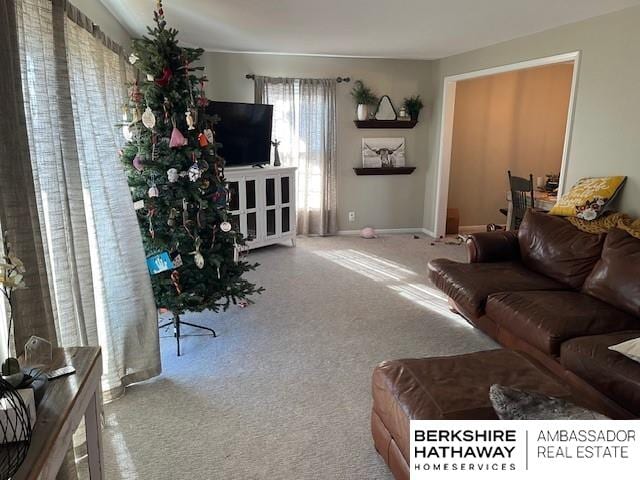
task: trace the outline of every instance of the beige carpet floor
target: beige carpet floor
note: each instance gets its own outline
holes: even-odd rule
[[[183,357],[176,358],[173,338],[162,339],[163,375],[129,388],[124,397],[106,406],[105,455],[106,479],[222,479],[226,480],[387,479],[392,478],[372,446],[369,426],[371,373],[376,364],[386,359],[458,354],[497,347],[493,341],[449,312],[441,295],[431,286],[426,275],[426,262],[436,257],[464,258],[464,247],[439,244],[432,246],[427,238],[415,239],[410,235],[395,235],[367,241],[356,237],[300,238],[297,247],[273,246],[252,252],[249,258],[262,264],[250,277],[267,289],[248,309],[235,307],[223,314],[198,313],[186,318],[216,328],[220,338],[193,336],[183,339]]]

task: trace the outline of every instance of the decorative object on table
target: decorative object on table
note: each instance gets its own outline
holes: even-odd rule
[[[631,339],[615,345],[609,346],[609,350],[615,351],[623,355],[636,362],[640,363],[640,336],[639,338]]]
[[[369,87],[365,86],[361,80],[354,81],[354,86],[351,91],[351,95],[355,101],[357,106],[356,112],[357,114],[357,119],[363,121],[369,119],[369,107],[376,104],[378,100],[377,96],[373,92]]]
[[[141,127],[123,149],[122,161],[134,204],[144,199],[144,207],[136,210],[157,307],[172,312],[173,320],[164,325],[173,327],[180,355],[180,326],[187,324],[179,318],[184,312],[220,311],[262,290],[245,279],[243,275],[257,266],[244,261],[234,262],[234,244],[244,244],[245,240],[239,231],[222,232],[218,227],[229,215],[225,196],[214,199],[214,195],[225,188],[224,161],[218,154],[219,145],[215,141],[213,129],[217,119],[206,113],[203,67],[197,65],[204,50],[179,46],[177,32],[167,26],[161,1],[153,14],[153,27],[147,36],[133,41],[133,54],[137,57],[136,68],[152,75],[152,82],[141,82],[139,88],[146,105],[157,117],[153,130]],[[132,165],[137,154],[144,159],[144,169],[139,169]],[[200,257],[189,253],[198,251],[205,263],[200,262]],[[171,259],[181,258],[182,267]],[[202,327],[214,336],[213,329]],[[129,107],[136,106],[129,97]]]
[[[51,364],[53,348],[51,343],[45,339],[38,336],[32,335],[25,344],[24,355],[24,364],[30,366],[47,366]]]
[[[405,106],[401,106],[398,113],[398,118],[396,119],[403,121],[408,121],[412,120]]]
[[[377,238],[376,230],[372,227],[365,227],[360,231],[360,236],[365,239],[372,239]]]
[[[9,479],[14,475],[26,457],[31,441],[32,430],[36,417],[35,404],[32,390],[26,389],[19,392],[10,384],[4,380],[0,379],[0,478]]]
[[[424,105],[419,94],[415,96],[408,97],[403,100],[403,106],[409,114],[411,120],[418,121],[420,111],[423,109]]]
[[[25,288],[24,276],[26,269],[22,261],[15,255],[12,244],[8,239],[8,232],[4,232],[3,237],[4,248],[0,260],[0,290],[7,302],[9,311],[8,319],[7,352],[11,352],[11,335],[14,317],[13,295],[16,290]]]
[[[623,189],[627,176],[610,176],[608,177],[593,177],[580,179],[568,192],[558,199],[556,204],[549,213],[552,215],[565,216],[575,216],[588,221],[594,220],[604,213],[615,197]]]
[[[364,168],[399,167],[405,167],[405,137],[393,137],[391,138],[362,138],[362,159]]]
[[[558,191],[559,185],[559,174],[547,174],[545,177],[544,190],[547,192],[554,193]]]
[[[273,144],[274,150],[274,162],[272,166],[277,167],[281,166],[281,163],[278,148],[281,142],[278,139],[271,141],[272,146]]]
[[[375,120],[397,120],[397,114],[393,105],[388,95],[383,95],[379,100],[375,114]]]
[[[579,406],[561,398],[557,398],[534,392],[523,391],[515,388],[495,384],[490,387],[489,398],[496,414],[500,420],[606,420],[610,418],[598,413]]]

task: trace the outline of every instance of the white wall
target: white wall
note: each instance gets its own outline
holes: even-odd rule
[[[131,37],[127,31],[99,0],[71,0],[71,3],[94,22],[110,38],[118,43],[127,50],[130,50]],[[152,20],[150,15],[149,20]]]
[[[583,176],[614,175],[627,175],[629,179],[617,205],[620,210],[640,217],[640,64],[638,60],[638,46],[640,42],[640,6],[470,52],[434,61],[431,79],[434,102],[434,116],[439,121],[431,123],[429,135],[429,157],[425,188],[424,226],[429,230],[434,226],[439,137],[443,79],[447,76],[578,50],[582,53],[580,61],[573,129],[570,145],[566,184],[570,185]]]
[[[410,95],[421,94],[426,103],[430,103],[430,62],[396,60],[339,58],[308,56],[243,54],[229,53],[205,53],[203,60],[209,80],[207,95],[214,100],[225,101],[254,102],[253,81],[244,78],[247,73],[274,76],[328,78],[347,75],[353,79],[350,83],[337,85],[337,126],[338,174],[337,185],[338,225],[340,230],[358,229],[366,225],[382,228],[405,228],[422,226],[424,189],[429,148],[427,137],[429,123],[433,121],[428,107],[423,110],[418,124],[414,129],[400,130],[371,130],[357,129],[354,124],[355,106],[349,94],[355,80],[361,79],[380,95],[388,94],[397,109],[403,98]],[[405,136],[406,140],[406,164],[418,167],[412,175],[382,176],[356,176],[352,169],[361,165],[361,137]],[[348,223],[348,211],[356,211],[356,222]]]

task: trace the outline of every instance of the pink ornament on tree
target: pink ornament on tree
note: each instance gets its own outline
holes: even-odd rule
[[[187,140],[178,128],[174,127],[171,134],[170,142],[169,144],[171,148],[178,148],[186,145],[187,144]]]

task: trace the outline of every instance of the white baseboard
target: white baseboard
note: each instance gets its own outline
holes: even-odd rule
[[[405,234],[424,233],[429,234],[422,228],[417,227],[415,228],[404,228],[382,229],[375,229],[377,234]],[[353,235],[359,235],[362,230],[341,230],[337,232],[337,235],[342,235],[346,236]]]
[[[432,231],[425,228],[423,228],[421,229],[422,233],[423,233],[433,238],[436,238],[435,232]]]

